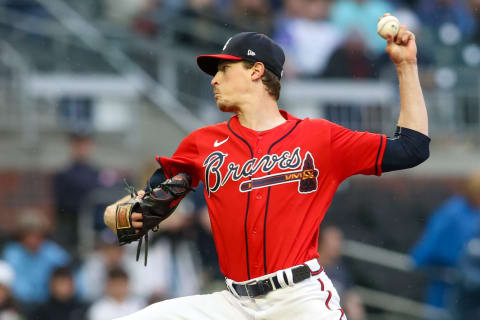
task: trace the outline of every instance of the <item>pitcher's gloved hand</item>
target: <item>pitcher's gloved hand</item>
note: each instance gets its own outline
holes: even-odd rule
[[[148,241],[148,233],[150,230],[157,231],[159,224],[171,215],[181,201],[192,189],[190,176],[185,173],[181,173],[164,181],[156,187],[152,189],[148,183],[147,188],[143,197],[137,197],[133,187],[130,191],[132,197],[126,202],[118,204],[116,208],[116,232],[120,245],[122,245],[139,240],[137,256],[138,261],[139,251],[142,243],[142,239],[145,235],[146,241]],[[132,223],[132,213],[142,213],[142,228],[135,228]],[[145,265],[146,263],[146,257],[148,248],[146,242],[145,252]]]

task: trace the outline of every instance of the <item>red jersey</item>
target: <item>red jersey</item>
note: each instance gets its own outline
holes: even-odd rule
[[[385,135],[353,131],[322,119],[298,119],[281,110],[286,122],[272,129],[260,132],[242,126],[236,115],[226,122],[196,130],[186,137],[171,158],[156,157],[168,178],[183,171],[191,175],[194,187],[202,180],[221,271],[225,276],[235,281],[243,281],[297,265],[319,256],[317,250],[319,226],[322,221],[337,188],[344,179],[355,174],[381,175],[381,163],[386,143]]]

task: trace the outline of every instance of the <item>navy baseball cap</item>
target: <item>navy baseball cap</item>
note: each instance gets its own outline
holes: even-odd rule
[[[235,35],[227,40],[220,54],[203,55],[197,56],[197,63],[201,70],[210,75],[215,76],[219,63],[224,60],[242,61],[243,60],[251,62],[262,62],[266,68],[280,78],[283,76],[283,66],[285,59],[283,49],[270,38],[263,34],[252,32],[243,32]]]

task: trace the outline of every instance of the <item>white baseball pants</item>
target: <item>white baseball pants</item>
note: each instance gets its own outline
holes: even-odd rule
[[[328,276],[323,271],[319,274],[311,277],[294,285],[272,291],[266,295],[255,298],[239,297],[226,290],[211,294],[190,296],[168,300],[153,304],[133,314],[115,320],[242,320],[313,320],[347,320],[343,310],[340,306],[340,300],[337,292]]]

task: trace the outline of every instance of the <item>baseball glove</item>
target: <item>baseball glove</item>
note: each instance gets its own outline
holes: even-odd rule
[[[190,186],[191,182],[191,177],[183,172],[169,179],[166,180],[153,189],[148,182],[147,188],[142,198],[138,199],[135,188],[127,185],[127,190],[131,193],[131,197],[127,202],[116,205],[116,228],[119,244],[122,245],[135,241],[139,241],[137,249],[137,262],[138,260],[143,238],[145,238],[145,265],[147,264],[148,246],[148,234],[149,230],[158,231],[158,225],[172,214],[180,202],[189,192],[193,190]],[[132,224],[132,213],[135,212],[141,213],[143,217],[143,227],[139,229],[134,228]]]

